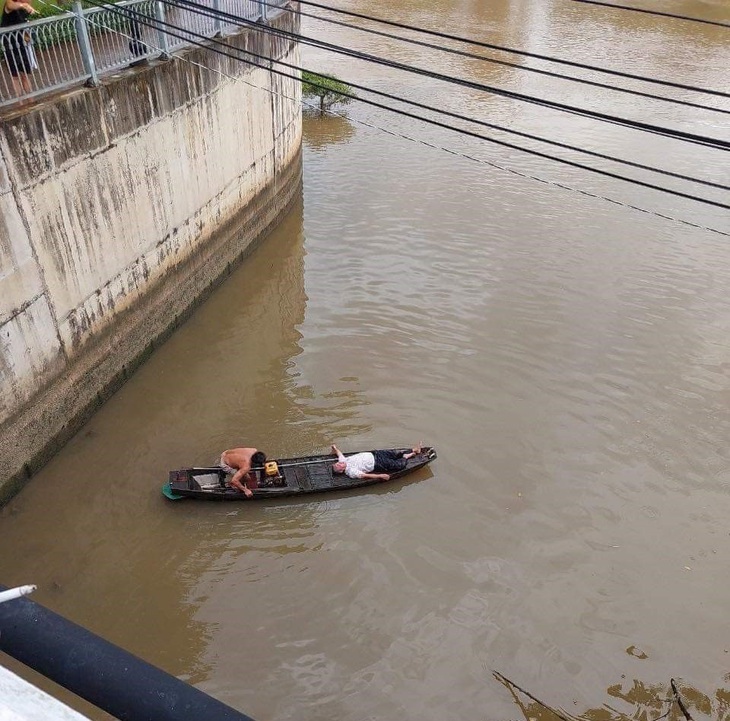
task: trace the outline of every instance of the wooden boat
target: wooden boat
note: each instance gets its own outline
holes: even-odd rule
[[[221,467],[196,467],[170,471],[168,482],[162,488],[163,494],[171,500],[186,498],[223,501],[259,500],[313,493],[344,490],[382,483],[382,480],[366,479],[352,479],[343,474],[335,474],[331,466],[337,459],[333,454],[290,458],[270,459],[264,468],[253,469],[259,480],[257,488],[252,488],[253,495],[250,499],[242,493],[226,484],[227,473]],[[390,481],[400,478],[425,466],[437,457],[435,449],[431,447],[423,447],[421,453],[407,460],[405,469],[390,474]],[[402,453],[410,452],[410,448],[391,449]],[[345,456],[354,455],[346,452]]]

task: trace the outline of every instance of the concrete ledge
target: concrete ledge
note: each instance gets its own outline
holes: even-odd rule
[[[0,665],[0,721],[88,721],[88,717],[84,716],[22,679]]]

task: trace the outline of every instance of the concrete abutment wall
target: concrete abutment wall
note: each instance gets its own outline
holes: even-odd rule
[[[53,455],[243,254],[275,225],[301,191],[301,110],[299,82],[198,48],[172,59],[121,73],[97,88],[68,91],[0,124],[0,504]],[[299,65],[298,45],[258,30],[248,30],[225,41],[256,53]],[[281,11],[269,24],[298,32],[298,15]]]

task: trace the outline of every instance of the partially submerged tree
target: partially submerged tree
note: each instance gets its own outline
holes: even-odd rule
[[[302,75],[302,93],[305,98],[318,99],[320,116],[322,115],[332,106],[336,104],[348,104],[352,99],[353,93],[350,87],[345,83],[329,75],[322,75],[303,70]]]

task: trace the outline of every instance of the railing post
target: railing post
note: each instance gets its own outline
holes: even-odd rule
[[[261,22],[265,24],[267,21],[267,6],[265,0],[259,0],[260,16]]]
[[[76,25],[77,37],[85,71],[88,76],[87,84],[93,86],[97,86],[99,82],[90,42],[87,24],[84,16],[80,0],[74,0],[73,5],[73,12],[76,17],[75,21]]]
[[[214,19],[214,28],[215,36],[222,36],[222,21],[220,15],[218,14],[220,11],[220,0],[213,0],[213,8],[215,16]]]
[[[166,59],[170,57],[168,46],[168,42],[167,35],[164,30],[165,26],[165,11],[164,4],[159,0],[154,3],[154,10],[155,18],[158,22],[157,29],[158,44],[161,51],[161,58]]]

